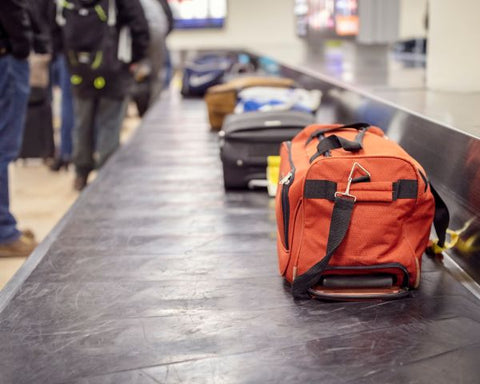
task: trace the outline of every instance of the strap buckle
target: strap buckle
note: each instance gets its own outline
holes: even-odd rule
[[[292,171],[290,171],[286,176],[282,178],[279,182],[280,185],[284,185],[289,183],[290,182],[293,175]]]
[[[353,176],[357,168],[359,168],[359,170],[363,172],[363,176],[367,176],[370,180],[371,175],[369,171],[365,169],[362,165],[357,162],[354,162],[349,175],[346,190],[343,192],[335,192],[334,196],[337,197],[341,196],[353,199],[354,202],[356,202],[356,196],[350,194],[351,185],[353,181]]]

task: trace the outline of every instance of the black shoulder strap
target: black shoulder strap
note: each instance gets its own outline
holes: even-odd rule
[[[434,226],[436,233],[438,237],[438,246],[443,247],[446,239],[446,235],[447,229],[449,225],[450,217],[448,208],[442,198],[434,188],[432,184],[430,184],[430,187],[435,200],[435,205]]]
[[[331,128],[317,130],[312,133],[307,140],[305,144],[306,145],[308,145],[313,139],[323,135],[329,132],[333,132],[349,128],[363,131],[367,130],[370,126],[371,125],[367,123],[363,123],[359,122],[361,123],[353,123]]]
[[[348,230],[350,223],[351,216],[354,206],[354,200],[340,195],[335,198],[335,202],[330,223],[326,254],[323,259],[316,264],[303,274],[295,278],[295,279],[292,285],[292,293],[295,299],[309,298],[308,290],[316,284],[317,284],[321,277],[321,273],[325,270],[333,254],[343,241]]]
[[[361,150],[363,148],[362,144],[365,133],[364,131],[360,131],[356,136],[355,141],[351,141],[344,138],[340,136],[335,135],[331,135],[325,138],[318,143],[317,147],[317,151],[310,159],[310,163],[320,156],[332,149],[342,148],[347,151],[354,152]]]

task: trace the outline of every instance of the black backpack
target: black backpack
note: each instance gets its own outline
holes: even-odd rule
[[[93,87],[100,91],[109,84],[108,79],[120,71],[126,64],[118,59],[118,51],[119,31],[117,27],[117,12],[115,0],[68,0],[66,1],[58,1],[57,8],[57,23],[62,27],[64,48],[71,73],[71,81],[74,88]]]
[[[57,23],[62,27],[65,49],[77,52],[93,52],[97,51],[106,35],[108,29],[116,26],[117,19],[115,0],[73,0],[63,1],[59,0],[57,7]]]

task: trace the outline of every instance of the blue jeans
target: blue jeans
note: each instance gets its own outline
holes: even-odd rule
[[[74,113],[73,100],[69,73],[65,57],[63,54],[58,54],[55,60],[52,64],[52,83],[60,87],[61,91],[61,123],[60,136],[61,138],[59,156],[62,160],[70,160],[72,156],[72,134],[74,126]]]
[[[17,239],[21,235],[16,226],[16,220],[10,212],[9,207],[8,164],[17,157],[21,146],[27,105],[29,92],[29,66],[27,60],[19,60],[10,55],[0,57],[0,244],[8,243]]]

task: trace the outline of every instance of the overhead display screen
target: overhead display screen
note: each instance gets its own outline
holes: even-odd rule
[[[358,0],[310,0],[308,6],[308,30],[314,32],[320,33],[324,37],[336,37],[357,36],[359,28]]]
[[[337,35],[342,36],[352,36],[357,35],[359,30],[359,26],[358,5],[357,0],[335,0],[335,31]]]
[[[224,25],[227,12],[227,0],[168,0],[170,7],[171,7],[175,22],[175,28],[180,29],[211,28],[222,28]]]

